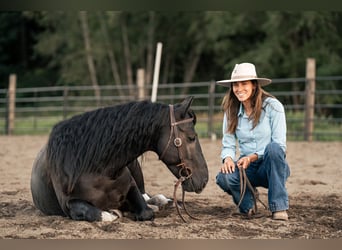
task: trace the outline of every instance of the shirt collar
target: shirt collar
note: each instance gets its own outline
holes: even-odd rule
[[[239,109],[238,116],[243,116],[244,112],[243,104],[241,102],[240,104],[240,108]]]

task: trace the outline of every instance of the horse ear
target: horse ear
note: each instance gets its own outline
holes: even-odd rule
[[[185,117],[185,116],[193,101],[194,96],[189,96],[185,98],[180,104],[179,111],[180,109],[181,117]]]

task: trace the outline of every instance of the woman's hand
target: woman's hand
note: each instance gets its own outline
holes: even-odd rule
[[[245,169],[247,169],[250,164],[251,160],[250,162],[250,157],[248,156],[247,156],[240,158],[237,162],[237,166],[240,168],[241,167]]]
[[[225,158],[224,162],[221,167],[221,172],[226,174],[228,173],[230,174],[234,172],[235,170],[235,164],[231,157],[226,157],[228,158]]]

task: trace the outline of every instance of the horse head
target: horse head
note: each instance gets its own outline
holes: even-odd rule
[[[182,102],[174,105],[169,105],[170,108],[169,113],[169,120],[163,128],[158,144],[158,148],[157,152],[160,158],[167,166],[176,178],[183,178],[182,186],[185,191],[200,193],[206,185],[208,181],[208,168],[204,157],[202,151],[197,134],[195,130],[196,118],[195,113],[190,108],[193,98],[194,97],[188,97]]]

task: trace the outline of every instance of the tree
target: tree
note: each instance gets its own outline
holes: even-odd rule
[[[321,68],[325,65],[332,65],[337,62],[338,64],[342,63],[341,56],[337,56],[335,49],[341,50],[340,42],[341,36],[337,29],[336,23],[337,17],[336,13],[311,11],[304,11],[302,12],[268,12],[266,21],[262,27],[266,35],[266,39],[258,48],[258,55],[254,52],[250,53],[263,68],[267,68],[271,76],[275,76],[279,78],[297,77],[301,77],[305,76],[305,62],[308,57],[312,57],[316,59],[317,73],[322,72]],[[300,103],[301,96],[292,95],[292,103],[296,105]],[[292,91],[302,90],[305,86],[294,83],[292,85]],[[340,47],[330,46],[334,44]]]
[[[97,78],[95,65],[94,64],[93,53],[92,51],[90,38],[88,24],[87,16],[87,12],[85,11],[80,11],[79,13],[81,24],[84,41],[84,45],[86,54],[88,67],[91,80],[94,90],[96,99],[97,101],[97,105],[101,104],[100,103],[100,90],[98,84]]]
[[[8,83],[9,75],[15,73],[18,77],[18,87],[43,86],[48,86],[50,82],[50,79],[56,77],[56,72],[48,72],[43,69],[47,62],[45,58],[34,53],[34,46],[36,42],[36,35],[42,30],[39,24],[33,19],[31,17],[34,13],[26,11],[24,12],[14,11],[0,11],[0,32],[2,35],[0,38],[0,88],[8,88]]]
[[[115,56],[115,54],[110,41],[107,21],[104,16],[103,12],[99,11],[98,12],[98,16],[101,27],[102,34],[105,45],[104,46],[106,50],[107,53],[111,71],[113,76],[114,84],[118,86],[122,85],[121,84],[121,79],[118,68],[117,62]],[[118,88],[119,96],[123,96],[122,88]]]
[[[112,12],[94,12],[88,11],[87,17],[93,65],[96,71],[98,85],[119,84],[133,88],[136,71],[140,68],[145,69],[146,83],[151,83],[156,42],[163,42],[160,80],[165,83],[218,80],[229,76],[235,63],[249,61],[258,65],[259,75],[266,75],[272,78],[301,77],[305,75],[305,61],[307,57],[316,57],[318,74],[342,74],[340,66],[342,47],[340,42],[342,31],[341,18],[342,14],[338,12],[304,11],[262,11],[236,12],[226,11],[172,12]],[[92,83],[86,58],[84,54],[84,38],[77,12],[34,12],[32,20],[38,24],[40,29],[36,37],[35,56],[43,59],[46,65],[43,70],[55,75],[56,84],[67,85],[88,85]],[[298,96],[289,102],[299,102]],[[298,84],[293,84],[292,89],[298,88]],[[184,89],[183,94],[187,93],[189,89]]]

